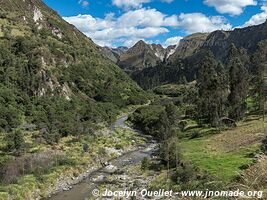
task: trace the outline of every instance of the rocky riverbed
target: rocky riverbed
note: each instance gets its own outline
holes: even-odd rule
[[[88,166],[87,170],[76,177],[72,175],[64,175],[63,177],[59,178],[56,185],[53,189],[48,199],[53,200],[82,200],[90,198],[97,199],[92,196],[92,191],[99,187],[109,179],[114,177],[115,173],[116,174],[115,178],[122,181],[123,179],[125,185],[133,183],[127,180],[131,175],[127,175],[131,168],[141,163],[141,162],[145,157],[149,157],[157,150],[158,146],[154,140],[151,137],[143,136],[146,140],[146,144],[140,145],[135,146],[134,149],[128,149],[123,152],[112,152],[117,153],[117,157],[105,163],[106,166],[101,166],[97,165],[93,167]],[[126,119],[127,121],[127,116],[123,116],[117,120],[114,126],[115,130],[117,128],[129,129],[134,133],[140,134],[140,132],[132,129],[125,124]],[[138,179],[142,181],[142,178]]]

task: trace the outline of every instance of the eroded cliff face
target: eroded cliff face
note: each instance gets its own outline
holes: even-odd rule
[[[165,52],[164,48],[160,45],[151,44],[147,44],[143,41],[139,41],[131,48],[123,54],[121,55],[118,63],[121,68],[130,73],[134,71],[139,71],[149,67],[153,67],[164,60]]]
[[[118,62],[119,66],[127,72],[130,73],[137,71],[141,71],[145,69],[150,67],[154,67],[161,63],[170,62],[174,61],[178,59],[185,58],[192,55],[197,52],[200,47],[202,47],[206,40],[208,33],[197,33],[184,38],[177,44],[171,45],[166,48],[163,47],[159,44],[148,44],[143,41],[137,42],[134,46],[124,53],[118,58]],[[114,58],[111,60],[116,61]]]
[[[185,58],[194,54],[195,53],[202,47],[206,40],[209,34],[207,33],[195,33],[197,34],[190,35],[182,39],[179,44],[176,48],[175,52],[167,59],[170,61],[174,61],[178,59]]]
[[[166,49],[165,49],[159,44],[151,44],[150,47],[154,53],[156,57],[160,59],[162,61],[164,61],[166,54]]]
[[[241,48],[245,49],[249,52],[255,52],[257,48],[258,43],[263,40],[267,40],[267,24],[265,21],[265,23],[258,25],[249,27],[241,28],[234,29],[233,31],[224,31],[220,30],[212,32],[207,38],[202,48],[202,50],[208,50],[212,51],[214,55],[218,58],[222,58],[226,56],[227,49],[229,48],[231,44],[234,44],[237,48]]]
[[[130,73],[137,71],[141,71],[144,69],[157,66],[159,64],[163,63],[168,60],[169,57],[175,53],[178,46],[178,44],[176,45],[171,45],[166,48],[159,44],[148,44],[143,41],[138,41],[134,46],[123,53],[119,56],[118,62],[119,66],[127,72]]]

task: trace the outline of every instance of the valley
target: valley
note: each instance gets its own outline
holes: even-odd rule
[[[265,194],[257,199],[266,199],[267,185],[267,134],[266,130],[267,86],[267,22],[257,25],[229,30],[218,30],[210,32],[193,33],[182,38],[179,43],[164,47],[159,44],[153,44],[140,40],[131,47],[103,47],[96,44],[88,37],[50,8],[41,0],[0,0],[0,170],[0,200],[64,200],[105,199],[102,195],[105,191],[140,191],[144,189],[155,191],[163,190],[179,192],[184,191],[257,191]],[[137,197],[132,199],[166,199],[166,197]],[[210,195],[210,199],[233,199]],[[187,196],[178,196],[184,199],[193,199]],[[168,199],[178,199],[177,195]],[[117,199],[111,195],[108,199]],[[246,198],[241,196],[236,199]]]

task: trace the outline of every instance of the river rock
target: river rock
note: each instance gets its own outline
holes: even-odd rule
[[[118,156],[122,155],[123,152],[120,148],[118,151],[118,149],[106,147],[105,150],[105,152],[109,155],[114,154]]]
[[[111,165],[109,165],[104,168],[105,172],[112,173],[116,172],[117,171],[117,167],[113,165],[109,164]]]
[[[102,175],[96,177],[91,179],[93,182],[98,182],[102,181],[105,177]]]

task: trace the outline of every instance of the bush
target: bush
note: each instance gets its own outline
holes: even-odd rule
[[[262,147],[261,148],[262,150],[266,155],[267,151],[267,136],[263,139],[262,143]]]
[[[145,157],[142,161],[141,165],[141,169],[143,170],[147,170],[148,169],[150,165],[150,161],[148,157]]]
[[[88,152],[89,150],[89,145],[86,143],[84,143],[83,146],[83,150],[84,152]]]
[[[138,94],[130,96],[128,100],[128,103],[126,104],[131,105],[136,105],[141,104],[139,105],[147,103],[148,99],[149,99],[148,96],[149,95],[141,94],[138,93]]]
[[[133,122],[137,128],[141,129],[144,133],[151,135],[159,139],[162,139],[165,132],[163,129],[169,126],[169,123],[167,114],[165,110],[164,106],[156,105],[151,105],[149,106],[141,107],[136,110],[130,117],[129,120]]]
[[[193,131],[190,138],[191,139],[199,138],[201,135],[199,131]]]
[[[0,18],[5,19],[7,17],[7,13],[1,11],[0,14]]]
[[[60,134],[55,130],[51,130],[49,131],[48,129],[48,131],[44,129],[42,129],[46,131],[44,131],[41,133],[43,138],[44,138],[47,144],[52,145],[56,143],[56,144],[58,143],[60,138]]]
[[[64,165],[71,166],[75,166],[77,163],[74,159],[68,156],[64,156],[60,155],[61,156],[56,155],[58,156],[55,156],[55,162],[56,162],[58,166],[66,166]]]
[[[187,126],[188,122],[184,120],[183,120],[181,121],[180,121],[178,125],[181,131],[184,131],[186,126]]]
[[[177,175],[177,181],[180,183],[186,183],[190,181],[190,180],[194,180],[196,175],[195,171],[192,165],[186,163],[181,166],[177,168],[177,172],[176,177]]]
[[[23,135],[21,131],[20,130],[16,130],[12,132],[7,135],[6,138],[7,143],[6,150],[10,152],[15,152],[16,154],[20,154],[22,151],[25,145],[25,143]]]

